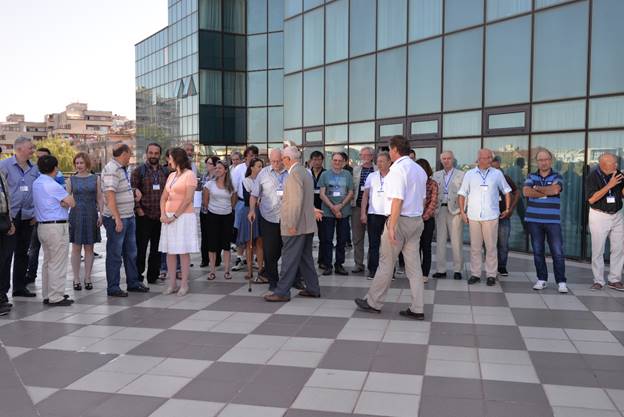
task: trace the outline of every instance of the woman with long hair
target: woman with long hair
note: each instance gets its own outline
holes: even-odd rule
[[[81,251],[84,247],[84,261],[85,265],[84,286],[85,290],[93,290],[93,285],[91,279],[91,274],[94,261],[94,244],[101,241],[100,228],[102,224],[102,214],[104,200],[100,184],[100,179],[95,175],[91,173],[91,161],[88,155],[82,151],[74,155],[73,162],[76,173],[70,177],[66,185],[68,193],[74,197],[76,205],[69,213],[69,238],[72,245],[71,256],[71,263],[73,275],[73,286],[75,291],[83,290],[80,278]]]
[[[427,175],[426,192],[426,199],[422,218],[424,222],[424,228],[420,240],[421,265],[424,282],[427,282],[431,266],[431,259],[432,255],[431,248],[435,224],[435,212],[437,208],[438,200],[438,185],[436,181],[432,179],[433,171],[428,161],[422,158],[415,161],[423,168]]]
[[[233,210],[238,198],[232,183],[227,163],[223,161],[218,161],[214,170],[215,177],[204,185],[202,199],[202,206],[207,212],[207,226],[210,231],[207,242],[209,251],[210,271],[208,279],[213,281],[216,277],[216,257],[218,251],[223,251],[224,270],[225,268],[224,278],[228,280],[232,278],[230,271],[230,244],[234,220]]]
[[[205,267],[209,265],[209,261],[208,240],[209,230],[207,222],[208,219],[207,210],[203,205],[200,212],[201,244],[201,262],[200,267]],[[202,187],[207,184],[208,181],[214,179],[214,172],[219,158],[216,156],[209,156],[205,158],[206,172],[202,180]],[[220,251],[218,254],[218,258],[220,258]],[[219,259],[216,263],[220,263]]]
[[[167,254],[167,264],[169,283],[163,293],[170,294],[177,292],[180,297],[187,294],[189,289],[190,253],[199,253],[199,246],[197,236],[197,221],[193,206],[194,193],[197,186],[197,178],[191,168],[191,163],[185,151],[180,148],[173,148],[168,157],[168,162],[173,171],[169,176],[162,194],[160,205],[162,226],[159,247],[159,251]],[[180,287],[176,289],[176,277],[177,255],[179,255],[180,262],[181,280]]]

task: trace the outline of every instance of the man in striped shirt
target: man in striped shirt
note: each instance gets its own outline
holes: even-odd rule
[[[561,224],[560,194],[563,186],[563,177],[558,173],[552,170],[552,154],[549,150],[542,148],[536,152],[536,159],[538,171],[529,174],[523,186],[523,195],[529,199],[525,215],[525,220],[531,239],[537,276],[538,280],[533,287],[534,290],[541,290],[547,287],[548,273],[545,258],[545,240],[547,236],[553,260],[555,278],[560,293],[567,293],[565,270],[565,262]]]

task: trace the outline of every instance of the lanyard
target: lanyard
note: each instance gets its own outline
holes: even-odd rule
[[[160,181],[160,168],[158,168],[155,170],[156,171],[152,173],[153,185],[159,185]]]
[[[608,186],[608,181],[606,177],[606,175],[605,177],[599,169],[595,171],[606,187],[607,184]],[[607,196],[612,196],[613,194],[612,189],[609,189]],[[615,175],[615,172],[614,174],[611,175]]]
[[[177,171],[169,186],[169,188],[171,191],[175,183],[178,179],[179,177]]]
[[[383,191],[384,181],[385,177],[380,174],[382,173],[379,173],[380,183],[381,187],[380,185],[380,190],[378,191]]]
[[[448,187],[454,173],[454,168],[452,168],[449,175],[447,180],[444,180],[444,194],[448,194]],[[486,175],[487,177],[487,174]]]
[[[284,186],[285,175],[287,171],[284,171],[278,174],[277,175],[278,186],[277,190],[283,190]]]
[[[487,176],[489,175],[489,167],[486,171],[485,175],[482,174],[480,169],[477,168],[477,172],[478,172],[483,181],[482,184],[485,185],[486,183]]]

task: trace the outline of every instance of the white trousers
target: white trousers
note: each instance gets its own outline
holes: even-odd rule
[[[436,217],[436,262],[437,273],[447,273],[447,260],[446,255],[447,247],[446,243],[450,234],[451,247],[453,259],[453,272],[463,272],[463,256],[462,252],[463,242],[462,234],[463,230],[463,223],[459,214],[454,215],[450,213],[446,207],[441,207]]]
[[[609,282],[620,282],[624,263],[624,215],[622,210],[614,214],[608,214],[590,208],[589,213],[589,225],[591,236],[592,260],[592,267],[594,282],[603,285],[605,284],[604,273],[604,254],[607,238],[610,242],[610,265],[608,279]]]

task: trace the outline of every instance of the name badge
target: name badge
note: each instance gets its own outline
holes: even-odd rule
[[[479,187],[481,187],[482,191],[487,191],[489,187],[488,186],[487,184],[483,184]]]
[[[616,203],[616,199],[615,196],[607,196],[606,201],[608,204],[612,204]]]
[[[339,197],[341,196],[341,192],[339,191],[334,191],[333,193],[332,191],[332,196],[335,197]]]
[[[365,191],[365,187],[363,186],[361,186],[360,189],[360,191],[363,191],[361,192]]]
[[[315,189],[314,192],[314,194],[320,194],[320,189]]]
[[[29,187],[25,185],[19,187],[19,190],[23,192],[27,192],[29,191]]]
[[[384,192],[384,190],[382,189],[380,189],[376,192],[379,194],[383,194]]]
[[[154,191],[159,191],[160,189],[160,184],[153,184],[152,188],[153,188]]]
[[[277,196],[282,197],[284,193],[283,190],[277,190],[276,193]]]

